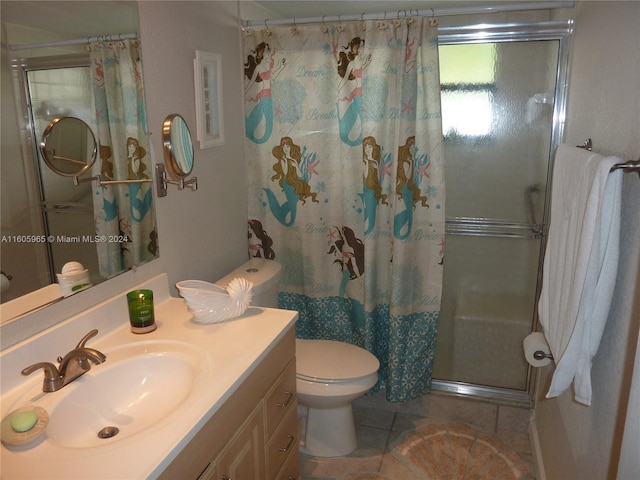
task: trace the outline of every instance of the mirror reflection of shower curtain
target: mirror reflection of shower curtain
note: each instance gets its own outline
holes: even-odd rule
[[[426,18],[393,22],[362,22],[304,26],[297,30],[287,27],[253,31],[244,39],[246,156],[248,164],[250,254],[278,260],[283,266],[279,307],[299,310],[298,337],[332,339],[357,344],[374,353],[381,362],[379,388],[385,388],[388,400],[404,401],[421,395],[430,389],[440,304],[444,226],[444,188],[438,69],[437,31]]]
[[[99,152],[92,174],[101,176],[103,180],[148,179],[152,177],[147,134],[147,126],[142,74],[141,54],[138,40],[121,40],[108,42],[97,42],[90,44],[90,51],[92,78],[92,95],[94,106],[92,125],[99,140]],[[152,208],[152,183],[131,183],[131,184],[99,186],[94,187],[94,210],[96,229],[96,246],[98,250],[100,272],[104,276],[109,276],[154,258],[157,252],[154,214]]]

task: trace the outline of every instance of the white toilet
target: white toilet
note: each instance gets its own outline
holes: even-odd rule
[[[374,355],[359,347],[343,342],[328,340],[308,340],[296,339],[297,391],[299,405],[299,415],[302,420],[302,436],[300,444],[300,451],[305,454],[318,457],[333,457],[346,455],[356,449],[357,443],[351,402],[363,395],[376,384],[378,377],[379,361]]]
[[[379,360],[365,349],[343,342],[328,340],[308,340],[296,339],[296,365],[298,408],[301,424],[300,450],[303,454],[320,457],[333,457],[347,455],[357,447],[351,402],[363,395],[376,384],[378,378]],[[252,305],[277,308],[278,298],[278,283],[281,276],[281,267],[276,261],[257,258],[253,258],[215,283],[220,286],[225,286],[234,278],[244,277],[254,283]]]

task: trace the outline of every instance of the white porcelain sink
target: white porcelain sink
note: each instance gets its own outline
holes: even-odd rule
[[[49,424],[46,430],[46,439],[61,448],[88,448],[104,446],[120,441],[165,422],[188,401],[196,397],[199,386],[211,369],[205,351],[187,343],[167,340],[157,340],[132,343],[104,351],[107,357],[104,363],[93,366],[91,370],[57,392],[46,394],[37,403],[49,412]]]

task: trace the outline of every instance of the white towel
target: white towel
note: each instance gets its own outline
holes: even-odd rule
[[[611,166],[622,161],[614,157],[606,157],[568,145],[561,145],[556,152],[551,199],[551,218],[544,261],[542,287],[539,304],[539,318],[556,364],[555,370],[547,398],[559,396],[574,382],[575,400],[586,405],[591,404],[591,362],[599,346],[612,298],[618,266],[622,170],[610,172]]]

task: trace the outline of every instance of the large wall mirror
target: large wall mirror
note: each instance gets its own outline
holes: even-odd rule
[[[135,43],[133,56],[142,62],[138,34],[138,10],[136,1],[4,1],[0,2],[2,28],[2,155],[1,160],[2,224],[1,265],[3,286],[0,298],[2,303],[31,296],[54,283],[64,264],[71,261],[79,261],[88,269],[94,285],[158,257],[158,248],[152,185],[143,181],[152,178],[148,142],[143,88],[141,84],[131,90],[137,90],[138,98],[127,98],[124,110],[136,112],[136,122],[116,134],[102,123],[101,105],[94,87],[96,71],[92,50],[95,43]],[[97,143],[96,162],[85,169],[87,176],[98,175],[105,180],[144,180],[139,183],[102,186],[87,181],[75,186],[72,179],[55,173],[47,166],[39,147],[47,128],[53,120],[72,117],[89,126]],[[73,151],[86,153],[89,143],[86,134],[55,139],[48,132],[51,145],[58,142],[56,156],[71,157],[76,155]],[[141,63],[133,67],[141,79]],[[7,318],[4,309],[1,319],[3,323],[13,318]]]

